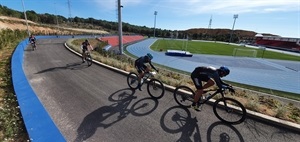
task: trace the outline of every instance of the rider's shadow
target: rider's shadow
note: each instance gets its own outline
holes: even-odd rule
[[[128,116],[128,114],[136,114],[137,117],[141,113],[135,113],[133,112],[142,109],[148,105],[143,105],[146,104],[141,102],[147,99],[144,99],[140,100],[135,103],[129,109],[129,106],[133,100],[137,98],[137,97],[133,95],[134,93],[135,92],[129,89],[123,89],[118,91],[110,96],[109,100],[114,102],[112,105],[100,107],[86,116],[77,130],[77,137],[75,141],[76,142],[80,142],[86,140],[92,136],[96,131],[99,127],[103,127],[105,129],[120,121]],[[149,114],[149,111],[148,113],[145,114]]]
[[[87,64],[83,64],[80,62],[76,62],[74,63],[67,64],[64,66],[58,67],[54,67],[42,70],[36,73],[36,74],[40,74],[43,73],[56,71],[61,70],[67,70],[65,69],[72,70],[76,70],[83,69],[89,67]]]
[[[190,112],[185,108],[183,108],[179,106],[174,106],[165,111],[162,116],[160,121],[162,129],[167,132],[170,133],[174,134],[177,133],[181,133],[181,135],[177,142],[201,142],[201,137],[199,128],[197,122],[199,121],[195,118],[192,118]]]

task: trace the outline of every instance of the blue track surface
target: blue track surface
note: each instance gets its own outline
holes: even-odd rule
[[[274,90],[280,90],[300,94],[300,62],[273,60],[271,60],[256,58],[239,57],[223,56],[207,55],[201,54],[194,54],[193,57],[174,57],[166,56],[164,52],[157,52],[150,49],[150,47],[157,39],[150,38],[135,44],[128,46],[127,49],[130,53],[136,56],[142,56],[148,53],[152,53],[154,57],[153,62],[166,66],[185,71],[192,72],[196,66],[209,66],[218,67],[224,65],[229,67],[231,71],[230,75],[229,75],[223,79],[226,80],[240,83],[245,84],[267,88]]]

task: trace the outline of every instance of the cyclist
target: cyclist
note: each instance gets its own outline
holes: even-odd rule
[[[219,89],[221,89],[224,87],[230,86],[230,85],[222,81],[221,78],[227,76],[230,72],[230,71],[227,67],[223,66],[217,69],[213,67],[209,67],[201,66],[200,67],[196,67],[192,73],[191,72],[191,77],[196,88],[197,89],[195,93],[194,101],[192,105],[192,106],[196,111],[200,111],[198,102],[201,97],[202,99],[203,89],[206,89],[216,84]],[[202,86],[202,81],[207,83]]]
[[[87,39],[83,42],[82,43],[81,47],[82,51],[82,63],[85,63],[86,53],[89,49],[87,48],[90,48],[90,50],[93,50],[93,48]]]
[[[141,78],[143,78],[145,72],[149,72],[150,70],[145,64],[145,63],[149,63],[152,68],[158,72],[158,70],[152,65],[151,61],[153,58],[152,54],[151,53],[147,53],[145,56],[139,57],[139,58],[135,60],[135,69],[136,67],[138,74],[139,72],[138,79],[138,83],[139,83],[138,87],[140,91],[142,91],[141,88]]]
[[[36,38],[31,34],[28,40],[29,40],[29,42],[35,46],[36,42]]]

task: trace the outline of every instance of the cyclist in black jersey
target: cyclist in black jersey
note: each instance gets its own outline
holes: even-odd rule
[[[151,67],[152,68],[158,72],[158,70],[152,65],[151,61],[153,58],[152,54],[148,53],[144,56],[140,57],[139,58],[135,60],[135,69],[136,67],[138,74],[139,72],[138,79],[139,84],[138,87],[141,92],[141,79],[144,75],[145,72],[149,72],[150,70],[145,64],[145,63],[149,63]]]
[[[28,40],[30,43],[35,45],[36,43],[36,38],[31,34]]]
[[[81,47],[82,51],[82,63],[86,62],[85,61],[86,53],[86,51],[90,50],[88,49],[89,47],[91,51],[92,49],[93,51],[93,48],[87,39],[82,43]]]
[[[199,107],[198,103],[197,103],[202,96],[203,92],[203,89],[206,89],[216,84],[219,89],[221,89],[224,87],[230,86],[230,85],[222,81],[221,78],[227,76],[230,72],[230,71],[227,67],[223,66],[217,69],[213,67],[209,67],[199,66],[201,67],[196,67],[192,73],[191,72],[191,77],[197,90],[196,90],[193,104],[192,105],[193,108],[197,111],[199,111]],[[202,87],[202,82],[207,82],[203,85]]]

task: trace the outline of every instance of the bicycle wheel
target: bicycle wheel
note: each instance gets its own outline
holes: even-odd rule
[[[86,56],[86,60],[89,67],[90,66],[92,65],[92,58],[90,54],[87,54]]]
[[[138,75],[136,73],[132,72],[130,72],[127,76],[127,82],[128,86],[132,89],[137,89],[138,85]]]
[[[163,83],[157,79],[152,79],[148,82],[147,87],[148,94],[152,97],[152,98],[159,99],[163,97],[165,90]]]
[[[34,44],[31,45],[32,47],[33,52],[36,48],[36,45]]]
[[[233,124],[239,124],[243,122],[245,120],[246,116],[246,110],[244,106],[238,101],[232,98],[228,98],[224,97],[226,98],[221,98],[215,101],[213,105],[213,111],[217,118],[226,123]]]
[[[186,86],[178,86],[174,91],[174,97],[176,102],[181,106],[186,107],[190,107],[192,105],[194,98],[195,94],[193,90],[190,88]]]

